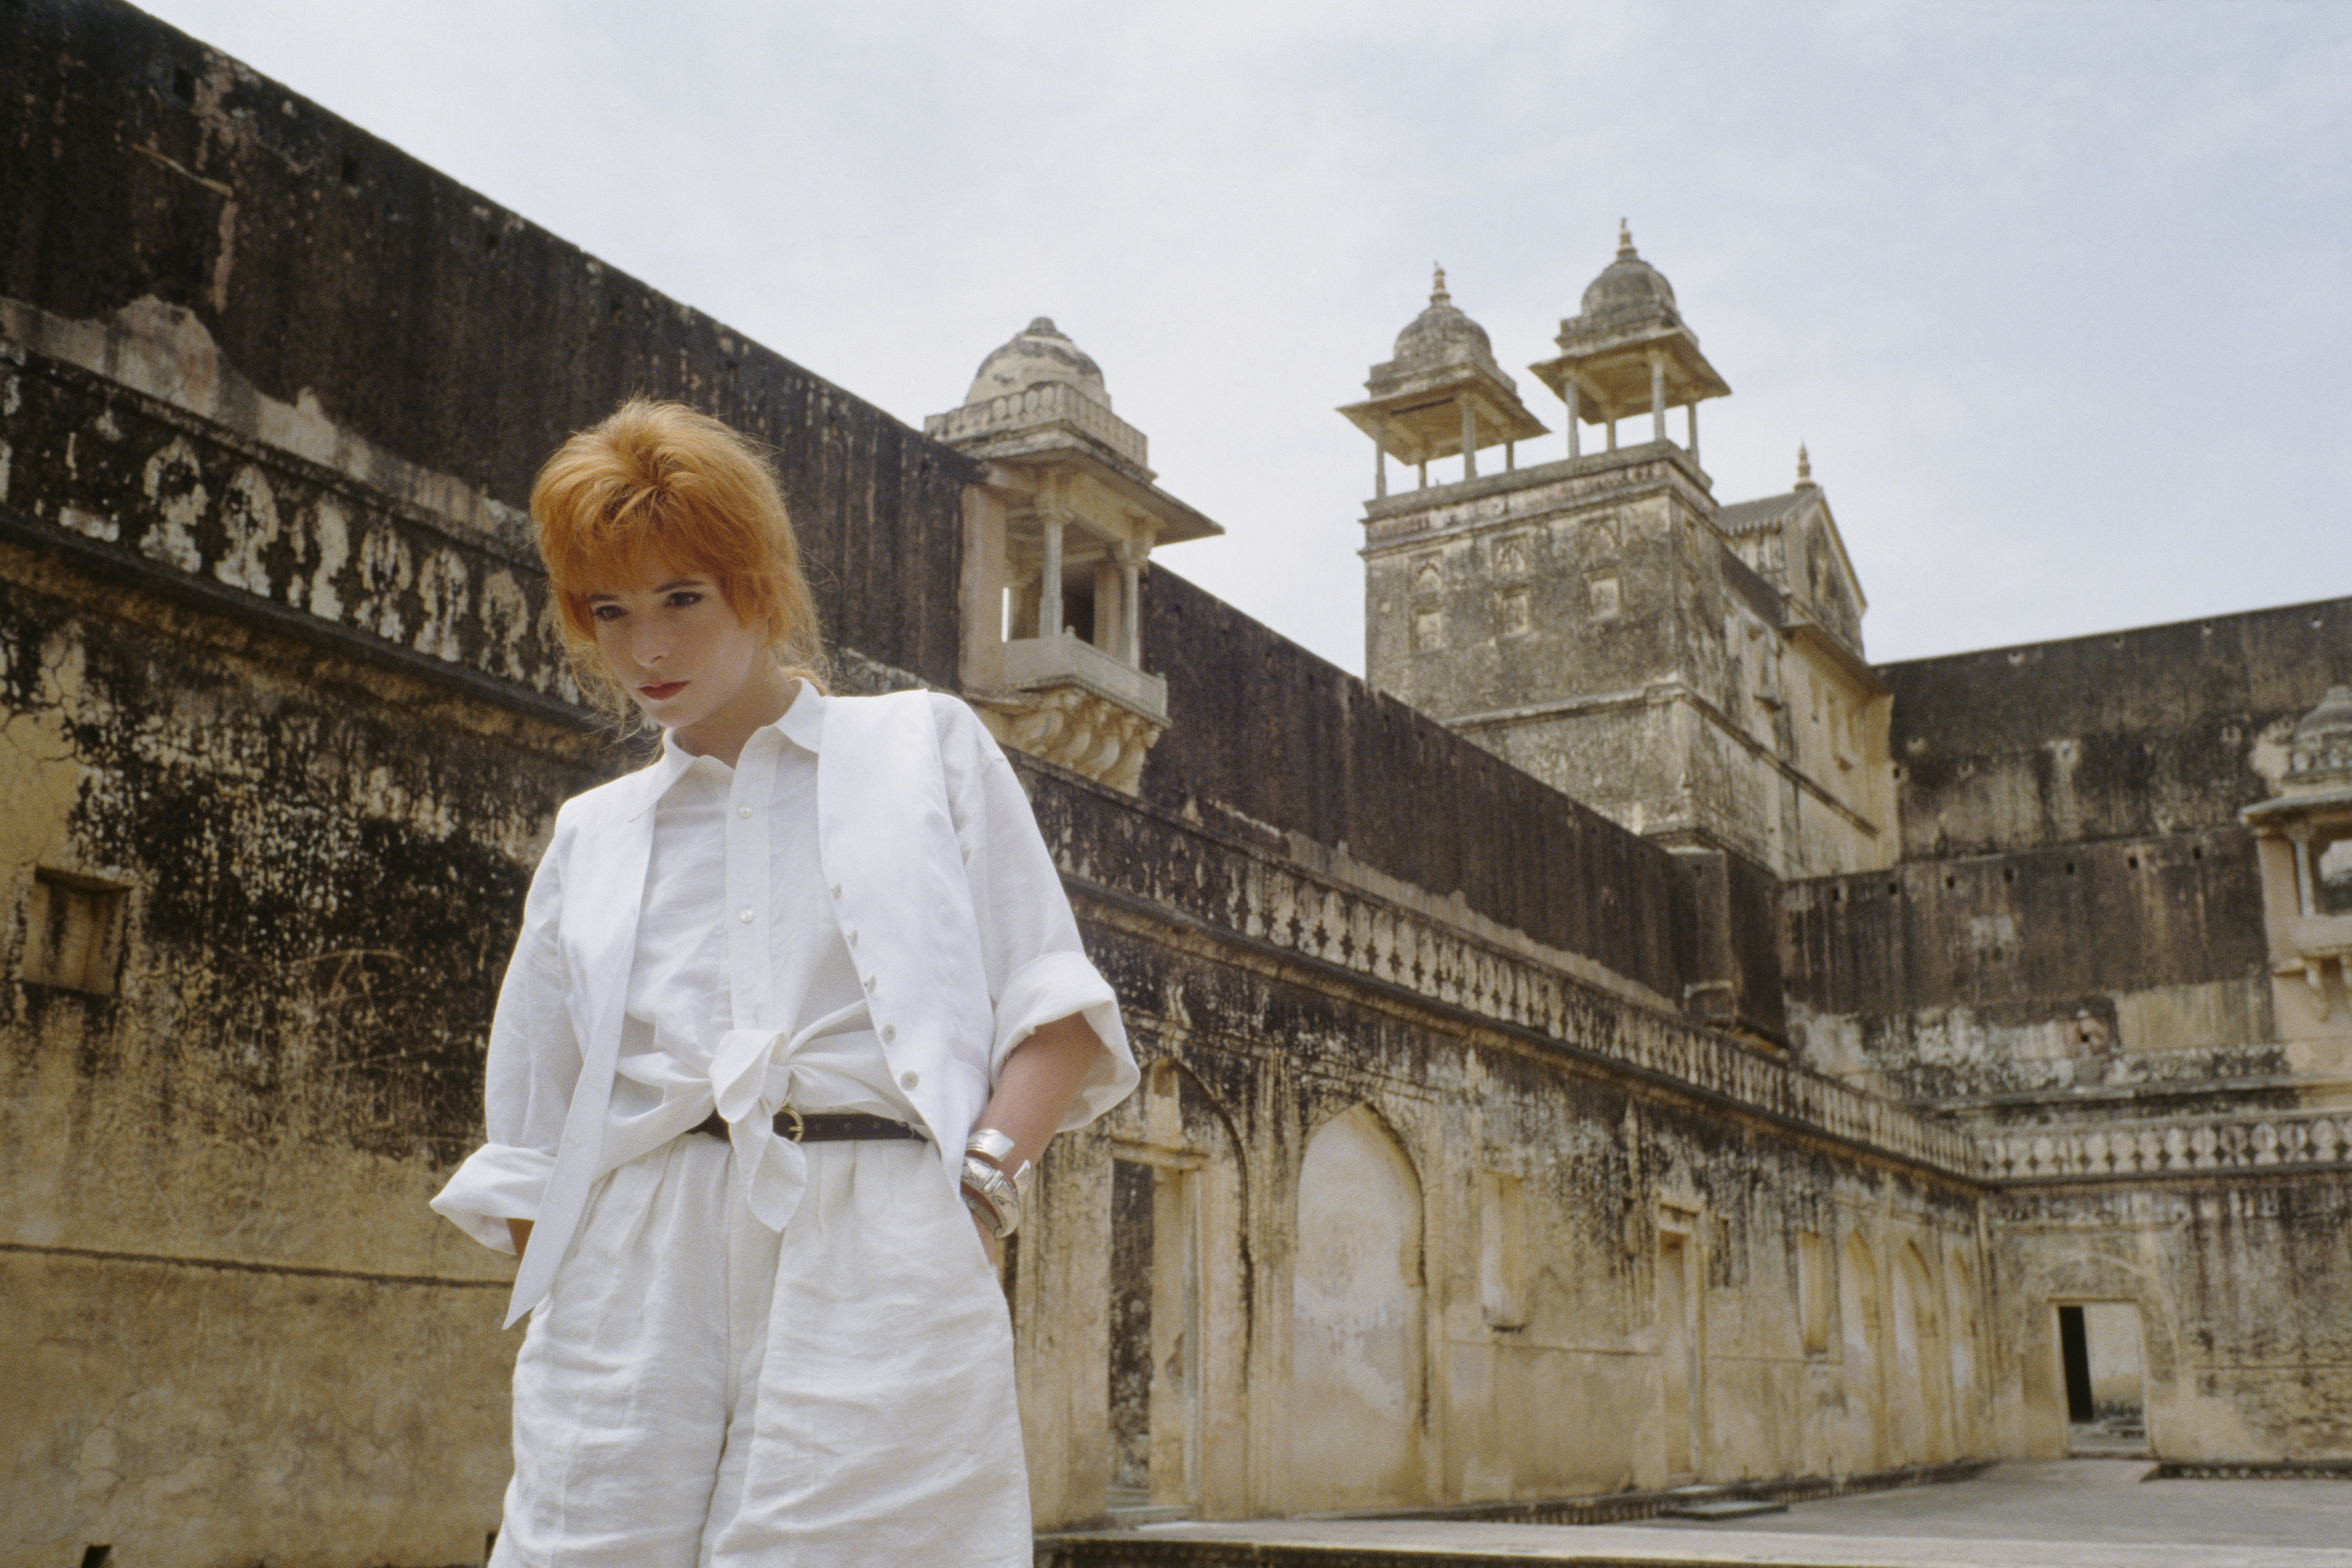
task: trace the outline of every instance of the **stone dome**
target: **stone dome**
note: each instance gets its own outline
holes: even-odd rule
[[[1640,258],[1633,244],[1627,226],[1621,220],[1620,244],[1615,259],[1588,287],[1581,299],[1580,312],[1586,318],[1633,313],[1674,312],[1676,303],[1672,287],[1663,274]]]
[[[1491,341],[1484,329],[1452,304],[1442,267],[1436,268],[1430,305],[1401,331],[1394,343],[1391,369],[1393,374],[1403,374],[1467,362],[1492,362]]]
[[[2312,781],[2338,776],[2352,778],[2352,687],[2331,685],[2319,704],[2296,723],[2289,743],[2289,778]]]
[[[1107,409],[1112,405],[1099,366],[1056,327],[1051,319],[1041,316],[983,360],[964,402],[968,405],[982,403],[1045,383],[1068,384]]]

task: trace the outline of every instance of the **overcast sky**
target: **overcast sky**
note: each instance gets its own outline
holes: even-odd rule
[[[1562,406],[1528,374],[1629,221],[1734,394],[1702,409],[1702,455],[1724,501],[1786,490],[1805,440],[1869,595],[1868,651],[1885,660],[2352,594],[2352,5],[2285,0],[1885,4],[1316,0],[1123,5],[1091,0],[590,3],[552,0],[157,0],[149,9],[583,247],[912,423],[961,402],[980,359],[1035,315],[1048,314],[1103,366],[1118,414],[1145,431],[1160,483],[1229,531],[1156,557],[1347,668],[1361,670],[1360,503],[1371,489],[1370,442],[1336,413],[1426,300],[1433,261],[1555,432]],[[1564,454],[1556,434],[1522,460]]]

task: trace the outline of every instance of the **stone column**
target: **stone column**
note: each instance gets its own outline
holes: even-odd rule
[[[1667,440],[1664,393],[1664,363],[1663,355],[1654,350],[1649,358],[1651,379],[1654,440],[1662,443]]]
[[[2284,832],[2293,845],[2299,914],[2309,916],[2317,912],[2311,847],[2315,834],[2314,826],[2308,822],[2296,821],[2287,826]]]
[[[1475,409],[1472,400],[1465,395],[1457,395],[1457,401],[1461,422],[1461,441],[1465,464],[1464,476],[1465,479],[1476,477],[1476,432]]]
[[[1385,448],[1381,440],[1376,437],[1374,442],[1376,476],[1375,499],[1385,498],[1388,493],[1388,486]]]
[[[1124,634],[1122,656],[1129,665],[1140,669],[1139,572],[1150,545],[1131,542],[1119,547],[1117,555],[1121,575],[1121,625]]]
[[[1573,460],[1580,456],[1580,389],[1570,371],[1563,375],[1563,394],[1567,410],[1567,438],[1569,458]]]
[[[1050,512],[1043,515],[1043,552],[1038,594],[1038,636],[1057,639],[1063,631],[1062,580],[1065,519],[1058,513]]]
[[[1687,431],[1687,449],[1694,465],[1699,465],[1699,439],[1696,409],[1698,401],[1695,398],[1686,405]]]

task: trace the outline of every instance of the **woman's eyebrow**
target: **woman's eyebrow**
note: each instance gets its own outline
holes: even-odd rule
[[[699,588],[708,586],[707,581],[702,579],[678,579],[658,584],[650,591],[656,594],[666,594],[684,588]],[[593,593],[585,596],[585,602],[590,604],[619,602],[620,595],[608,593]]]

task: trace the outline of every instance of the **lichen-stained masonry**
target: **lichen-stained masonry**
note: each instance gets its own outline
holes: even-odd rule
[[[1644,377],[1605,289],[1538,374],[1583,424],[1652,412],[1651,441],[1519,461],[1374,500],[1367,608],[1375,690],[1189,586],[1152,555],[1216,527],[1159,488],[1090,359],[1040,321],[986,363],[1033,378],[917,431],[525,224],[210,49],[108,0],[28,0],[0,20],[0,1562],[53,1562],[104,1542],[125,1563],[477,1561],[505,1475],[503,1265],[423,1206],[478,1131],[481,1040],[525,885],[559,801],[633,761],[576,706],[520,508],[543,453],[630,391],[688,397],[772,442],[847,686],[955,689],[1056,760],[1014,759],[1147,1067],[1136,1098],[1055,1150],[1006,1269],[1040,1525],[1156,1507],[1221,1515],[1587,1497],[1700,1479],[1854,1476],[1968,1457],[2062,1452],[2072,1439],[2068,1323],[2089,1324],[2085,1385],[2164,1458],[2242,1461],[2350,1455],[2352,1002],[2344,997],[2326,689],[2352,679],[2347,603],[1898,667],[1862,662],[1860,592],[1820,486],[1723,506],[1664,400],[1720,395],[1662,278],[1634,257],[1608,269],[1689,353]],[[1469,416],[1414,426],[1423,460],[1535,437],[1507,377],[1483,361]],[[1448,318],[1412,366],[1449,386],[1448,344],[1493,345]]]

